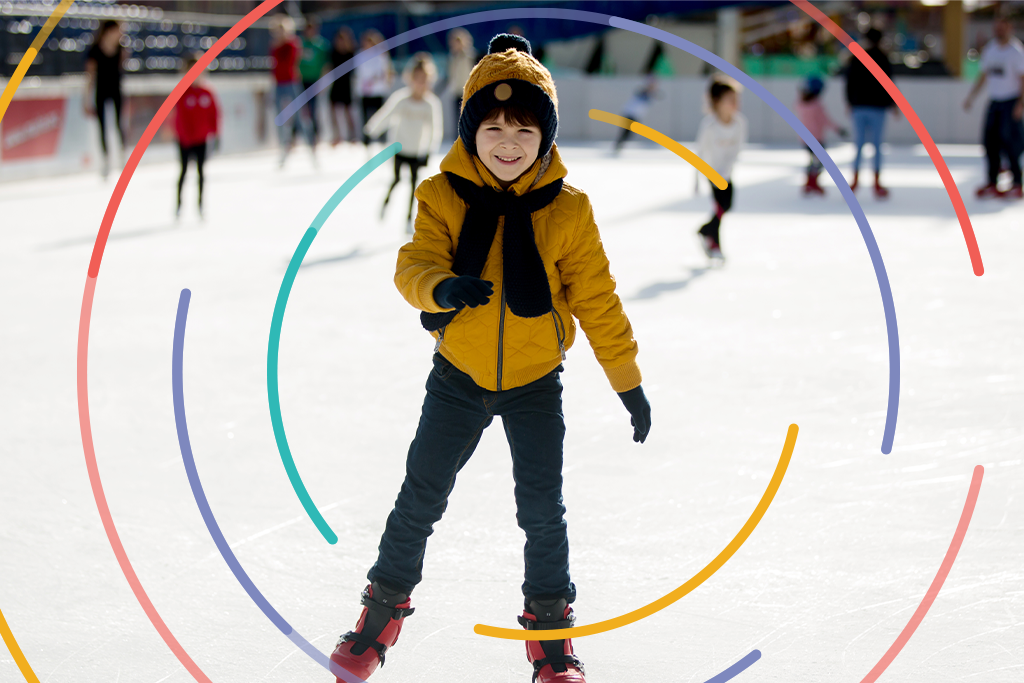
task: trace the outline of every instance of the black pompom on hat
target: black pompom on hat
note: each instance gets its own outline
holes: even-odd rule
[[[532,47],[528,40],[524,37],[515,34],[503,33],[493,37],[489,43],[488,50],[488,54],[494,54],[499,52],[503,52],[509,49],[514,49],[532,56]]]

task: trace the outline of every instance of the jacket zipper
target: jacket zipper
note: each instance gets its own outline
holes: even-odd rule
[[[434,348],[434,353],[437,354],[441,346],[443,339],[444,332],[447,326],[444,326],[438,330],[438,338]]]
[[[565,338],[564,333],[565,328],[557,311],[553,307],[552,312],[552,317],[556,330],[556,337],[557,339],[562,361],[566,361],[566,355],[564,343]]]
[[[503,355],[503,338],[506,302],[504,288],[502,283],[500,302],[501,307],[500,311],[499,324],[498,349],[497,360],[497,391],[502,391]]]

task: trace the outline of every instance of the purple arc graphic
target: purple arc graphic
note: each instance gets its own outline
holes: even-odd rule
[[[201,483],[189,439],[184,403],[183,380],[183,360],[185,329],[191,294],[190,290],[184,288],[180,295],[174,329],[172,360],[172,392],[176,429],[183,462],[194,498],[209,532],[218,550],[238,582],[263,614],[289,639],[318,664],[335,676],[351,683],[367,683],[363,680],[335,664],[293,628],[268,601],[251,579],[241,565],[219,527]]]
[[[900,383],[900,354],[897,321],[891,288],[881,253],[862,207],[832,158],[818,141],[786,106],[753,78],[710,51],[663,30],[614,16],[578,10],[551,8],[515,8],[460,15],[428,24],[397,35],[359,54],[322,77],[293,100],[274,120],[277,125],[283,125],[305,104],[339,78],[364,63],[394,48],[419,38],[456,27],[492,21],[526,18],[573,20],[610,26],[645,36],[680,49],[706,62],[737,80],[774,110],[798,135],[821,162],[832,178],[852,213],[860,231],[872,263],[881,295],[886,326],[889,361],[889,387],[886,414],[882,437],[881,452],[888,455],[892,451],[898,414]]]
[[[730,680],[748,668],[754,663],[761,658],[761,652],[755,649],[740,660],[704,683],[724,683]]]

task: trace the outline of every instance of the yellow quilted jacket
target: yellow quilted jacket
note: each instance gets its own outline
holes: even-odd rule
[[[565,183],[554,202],[534,213],[532,219],[536,243],[548,276],[555,310],[539,318],[522,318],[513,314],[506,304],[502,286],[502,245],[504,217],[500,220],[481,278],[494,283],[494,293],[487,305],[462,309],[447,326],[432,334],[437,340],[437,351],[486,390],[501,391],[525,385],[553,371],[565,358],[565,351],[574,344],[577,318],[614,390],[622,393],[641,385],[641,375],[635,360],[638,347],[617,293],[587,195]],[[416,309],[433,313],[447,311],[435,303],[432,292],[438,283],[456,275],[450,270],[467,208],[443,174],[448,171],[477,183],[500,189],[500,184],[477,157],[469,153],[458,139],[440,165],[442,173],[424,180],[415,192],[419,203],[413,239],[399,250],[394,281],[405,299]],[[547,165],[540,160],[508,190],[519,195],[564,177],[567,172],[554,146]]]

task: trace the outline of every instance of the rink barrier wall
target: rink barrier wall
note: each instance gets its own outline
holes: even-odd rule
[[[99,170],[100,151],[97,122],[83,113],[84,82],[81,78],[28,79],[18,90],[12,104],[11,121],[0,121],[0,182]],[[271,87],[267,75],[205,74],[221,105],[222,127],[219,154],[238,154],[271,149],[277,145]],[[555,80],[560,96],[559,141],[612,142],[615,132],[587,117],[591,108],[615,113],[644,82],[643,78],[555,74]],[[977,144],[979,164],[983,156],[980,139],[985,107],[976,105],[969,113],[947,103],[961,100],[968,94],[971,84],[952,78],[897,78],[899,86],[920,110],[922,122],[940,144]],[[707,81],[702,76],[659,79],[660,94],[641,123],[677,141],[692,142],[705,111],[704,104]],[[124,82],[127,135],[129,150],[177,80],[172,76],[126,76]],[[798,136],[769,106],[755,98],[741,98],[741,110],[748,120],[751,143],[785,146],[801,144]],[[147,164],[177,161],[177,151],[170,122],[165,122],[141,162]],[[830,79],[822,98],[833,118],[850,128],[841,79]],[[889,117],[886,123],[886,145],[912,145],[920,140],[906,117]],[[763,78],[758,81],[783,102],[794,101],[801,82],[798,78]],[[328,94],[322,92],[318,110],[321,130],[330,131]],[[56,145],[47,146],[42,137],[56,132]],[[59,103],[61,111],[56,122],[50,112]],[[6,144],[9,136],[22,141],[17,145]],[[118,146],[109,130],[111,145]]]
[[[21,87],[0,127],[0,181],[97,171],[102,158],[97,120],[84,114],[85,81],[81,77],[30,79]],[[276,132],[272,124],[270,84],[265,77],[236,75],[228,76],[207,73],[204,77],[217,97],[221,115],[218,154],[237,154],[264,150],[276,145]],[[162,103],[178,81],[176,76],[129,76],[124,79],[122,117],[127,142],[126,157]],[[178,153],[172,119],[168,118],[159,128],[143,160],[147,164],[177,161]],[[116,161],[119,144],[112,124],[107,131],[108,147]]]

